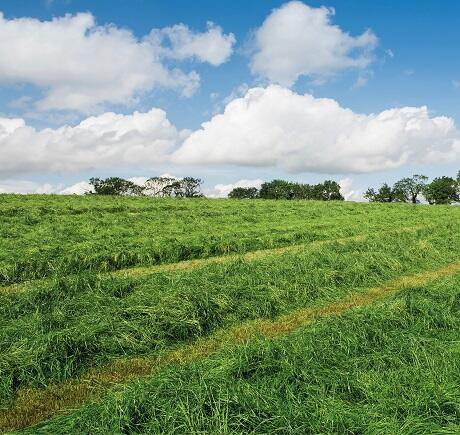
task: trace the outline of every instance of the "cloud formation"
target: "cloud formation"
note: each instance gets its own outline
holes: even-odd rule
[[[183,24],[158,30],[154,29],[143,39],[136,38],[131,31],[110,24],[101,26],[96,24],[94,16],[90,13],[70,14],[44,22],[33,18],[6,19],[0,12],[0,83],[26,83],[38,86],[45,91],[45,97],[36,103],[39,110],[68,109],[84,112],[95,111],[105,104],[128,104],[138,96],[159,87],[177,90],[185,96],[191,95],[199,84],[199,76],[195,71],[185,72],[178,68],[170,68],[165,63],[165,59],[193,59],[217,66],[226,61],[232,53],[235,40],[233,34],[224,34],[221,28],[211,23],[205,33],[194,32]]]
[[[56,187],[48,183],[39,183],[27,180],[5,179],[7,180],[0,180],[0,194],[10,193],[25,194],[33,193],[42,194],[48,194],[56,192]]]
[[[410,107],[392,108],[376,114],[361,114],[342,107],[332,99],[316,98],[308,94],[302,95],[276,85],[263,88],[251,88],[242,96],[228,103],[223,113],[216,115],[194,132],[186,130],[180,131],[169,121],[164,111],[156,108],[144,113],[138,112],[126,115],[109,112],[88,118],[76,125],[38,130],[30,126],[22,119],[0,118],[0,179],[27,173],[59,173],[106,168],[136,167],[146,169],[161,163],[170,165],[229,165],[278,168],[293,173],[311,172],[333,174],[362,173],[392,169],[407,164],[429,164],[454,161],[460,156],[460,132],[451,118],[431,115],[426,107]]]
[[[427,107],[406,107],[389,109],[380,113],[367,115],[357,113],[342,107],[332,99],[316,98],[309,94],[301,95],[276,85],[265,88],[252,88],[241,98],[237,98],[227,105],[224,112],[215,116],[187,138],[181,148],[174,153],[173,160],[179,163],[212,164],[229,164],[245,166],[279,167],[290,172],[341,173],[362,173],[399,167],[407,163],[429,163],[454,160],[460,154],[460,133],[451,117],[431,117]]]
[[[355,189],[353,185],[353,180],[348,177],[339,181],[340,189],[341,194],[342,194],[346,201],[350,201],[361,202],[365,201],[364,194],[361,190]]]
[[[206,62],[214,66],[218,66],[226,62],[232,53],[234,45],[236,41],[235,37],[232,33],[225,35],[220,27],[211,22],[207,22],[207,32],[201,33],[191,31],[186,25],[180,24],[165,28],[152,30],[148,38],[149,42],[158,49],[161,55],[168,58],[182,60],[193,58],[201,62]]]
[[[377,44],[377,38],[374,33],[368,30],[358,36],[352,36],[331,23],[331,18],[334,14],[334,10],[326,7],[314,8],[299,1],[292,1],[275,10],[267,17],[261,27],[256,30],[254,37],[254,53],[251,60],[250,67],[253,74],[266,78],[272,82],[291,87],[301,75],[317,78],[325,78],[345,69],[354,68],[361,69],[367,67],[373,59],[373,50]]]
[[[108,112],[101,115],[87,118],[74,127],[66,126],[55,129],[48,128],[39,130],[27,125],[23,119],[12,119],[0,118],[0,177],[35,172],[57,172],[86,170],[95,168],[118,167],[125,165],[141,164],[145,167],[153,163],[165,160],[174,149],[185,132],[179,132],[168,120],[164,111],[156,108],[145,113],[135,112],[130,115],[125,115]]]

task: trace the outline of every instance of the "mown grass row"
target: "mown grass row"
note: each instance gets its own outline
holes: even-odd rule
[[[451,276],[460,270],[460,260],[437,269],[418,273],[385,282],[382,286],[352,293],[348,296],[337,301],[320,306],[295,310],[273,320],[261,319],[250,321],[199,339],[189,344],[162,353],[152,358],[119,359],[109,366],[102,369],[94,369],[81,378],[50,386],[41,390],[30,389],[22,391],[12,407],[0,414],[0,431],[20,429],[34,425],[70,409],[74,409],[84,403],[95,398],[105,390],[119,386],[134,378],[151,375],[172,364],[183,364],[203,359],[225,347],[238,345],[256,337],[272,338],[282,336],[302,326],[309,325],[317,319],[337,315],[349,310],[368,306],[389,295],[404,289],[427,285],[442,278]]]
[[[138,433],[193,434],[287,433],[414,434],[455,434],[460,432],[460,347],[459,340],[460,320],[460,273],[428,285],[416,285],[382,301],[362,309],[345,312],[340,317],[326,318],[281,338],[271,339],[255,337],[239,347],[229,346],[205,359],[182,365],[173,365],[152,376],[134,381],[123,388],[108,392],[99,400],[27,431],[32,434],[66,433],[117,434]]]
[[[431,225],[418,225],[405,227],[368,234],[363,233],[351,236],[340,238],[334,238],[327,240],[318,240],[307,243],[296,244],[273,248],[269,248],[237,253],[187,260],[174,263],[165,263],[156,265],[144,266],[137,266],[129,268],[124,268],[106,272],[98,272],[101,274],[107,274],[115,278],[121,277],[126,278],[140,278],[157,273],[181,271],[188,271],[199,268],[208,266],[212,264],[230,263],[236,260],[254,261],[260,258],[272,256],[277,256],[287,253],[295,253],[308,249],[317,248],[321,246],[337,243],[345,243],[355,241],[361,241],[371,236],[373,237],[387,234],[396,235],[406,233],[414,233],[422,229],[435,229],[439,225],[433,224]],[[25,281],[5,286],[0,286],[0,292],[4,294],[27,291],[31,289],[35,289],[47,287],[57,278],[61,278],[62,274],[57,273],[53,278],[43,278]],[[76,277],[79,273],[69,274],[63,276],[70,277]]]
[[[150,265],[252,250],[353,235],[364,231],[375,231],[425,223],[460,216],[455,209],[391,205],[382,209],[371,205],[315,202],[259,201],[249,203],[245,201],[219,201],[205,200],[187,201],[140,198],[103,198],[99,197],[67,198],[48,196],[15,197],[2,195],[0,199],[0,285],[7,284],[59,274],[79,273],[86,270],[105,271],[140,265]]]
[[[194,271],[157,274],[144,279],[132,280],[105,278],[89,275],[60,279],[51,287],[23,293],[2,295],[0,299],[0,375],[3,406],[7,406],[17,390],[27,386],[43,387],[52,382],[60,382],[118,357],[149,355],[211,333],[249,319],[272,318],[295,309],[336,300],[357,288],[374,286],[387,279],[453,261],[460,256],[460,235],[447,225],[435,233],[431,230],[420,230],[416,233],[381,236],[367,240],[333,244],[279,257],[262,258],[250,263],[238,261],[227,264],[218,264]]]

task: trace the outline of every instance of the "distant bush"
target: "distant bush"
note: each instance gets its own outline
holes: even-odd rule
[[[229,198],[236,199],[254,199],[259,197],[259,190],[255,187],[237,187],[232,190],[228,195]]]
[[[229,198],[236,198],[240,199],[244,198],[255,199],[253,198],[270,199],[282,199],[293,200],[297,199],[312,200],[345,200],[340,191],[340,187],[338,183],[330,180],[314,185],[305,184],[276,179],[262,184],[259,191],[255,187],[249,188],[244,188],[238,187],[230,191]]]

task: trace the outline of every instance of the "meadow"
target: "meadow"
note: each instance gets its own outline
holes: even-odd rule
[[[0,195],[0,432],[44,434],[78,433],[93,434],[164,433],[284,433],[416,434],[460,433],[460,207],[303,201],[174,199]]]

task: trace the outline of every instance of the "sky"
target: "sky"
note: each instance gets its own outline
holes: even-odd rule
[[[403,2],[381,0],[265,1],[105,0],[1,0],[0,5],[0,192],[28,193],[83,193],[90,177],[122,176],[140,182],[155,175],[192,176],[204,179],[203,190],[208,196],[224,196],[235,186],[257,186],[276,177],[312,184],[329,178],[338,181],[347,200],[360,200],[365,189],[420,172],[431,177],[443,175],[454,176],[460,168],[460,57],[457,49],[460,38],[460,2],[432,0],[407,0]]]

